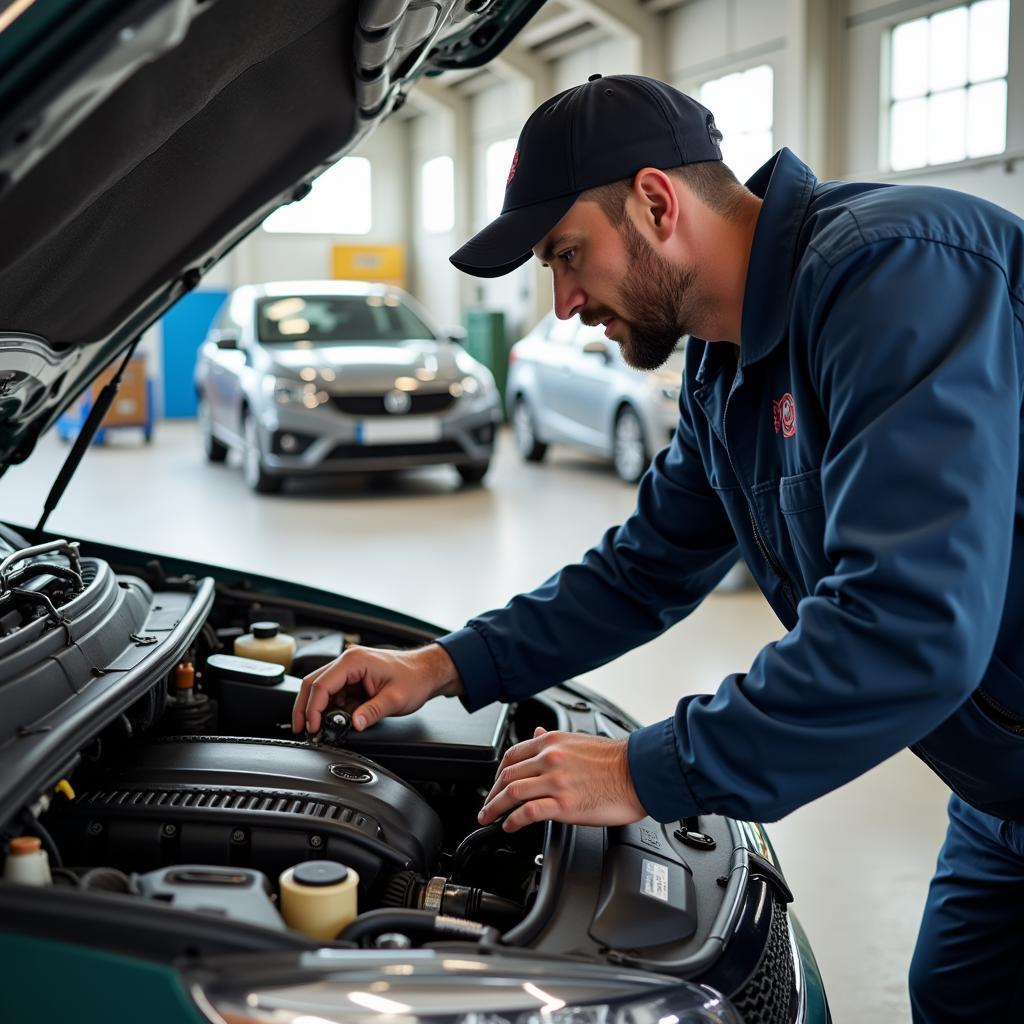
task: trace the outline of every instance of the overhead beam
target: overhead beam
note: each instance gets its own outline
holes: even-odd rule
[[[606,30],[588,24],[586,27],[547,43],[535,51],[541,58],[547,61],[554,61],[582,49],[607,41],[609,37]]]
[[[539,103],[550,94],[551,67],[549,62],[541,58],[517,42],[512,42],[502,52],[488,63],[487,67],[494,73],[506,80],[526,81],[532,84],[540,95],[537,101]]]
[[[659,78],[664,77],[666,60],[664,26],[661,18],[647,9],[637,0],[562,0],[569,8],[578,12],[594,25],[619,38],[635,41],[639,45],[638,66],[634,69]]]
[[[561,36],[585,23],[587,19],[580,14],[578,10],[571,9],[548,18],[536,24],[532,21],[519,32],[517,40],[523,47],[534,48],[550,40]]]
[[[646,10],[652,13],[660,13],[670,11],[682,6],[688,1],[686,0],[645,0],[643,5]]]

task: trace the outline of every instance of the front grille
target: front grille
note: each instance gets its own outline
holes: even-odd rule
[[[464,449],[454,440],[429,443],[377,444],[368,445],[352,444],[340,444],[335,446],[328,455],[328,459],[371,459],[377,457],[390,457],[436,455],[464,455]]]
[[[794,966],[789,936],[787,912],[783,904],[773,898],[772,917],[768,940],[761,961],[753,975],[733,997],[732,1001],[746,1024],[791,1024],[796,1013],[795,1001],[797,997],[794,978]]]
[[[341,413],[359,417],[393,415],[385,407],[383,394],[375,395],[334,395],[331,399],[332,406]],[[396,415],[438,413],[448,409],[454,402],[453,396],[447,391],[441,392],[420,392],[410,393],[411,406],[406,414]]]

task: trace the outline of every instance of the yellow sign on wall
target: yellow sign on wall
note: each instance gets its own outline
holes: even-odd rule
[[[401,245],[338,245],[332,246],[332,278],[339,280],[356,280],[391,284],[402,288],[406,288],[406,262],[405,247]]]

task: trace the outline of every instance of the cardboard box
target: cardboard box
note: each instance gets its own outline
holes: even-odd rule
[[[146,359],[137,355],[130,360],[122,377],[117,395],[101,426],[145,426],[148,418],[146,383]],[[116,374],[117,364],[102,373],[90,388],[94,402],[104,387]]]

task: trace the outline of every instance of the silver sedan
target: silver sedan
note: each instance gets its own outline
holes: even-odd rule
[[[405,468],[450,462],[466,484],[480,482],[488,469],[501,412],[500,397],[490,371],[459,346],[456,333],[439,331],[408,295],[396,288],[355,282],[307,281],[242,286],[233,292],[199,352],[195,374],[200,425],[207,459],[223,462],[230,447],[241,449],[245,481],[257,492],[278,491],[287,476]]]
[[[552,312],[511,349],[506,401],[518,448],[523,457],[531,462],[543,459],[550,443],[567,444],[611,457],[617,476],[631,483],[639,480],[652,456],[670,441],[679,415],[678,401],[683,362],[682,341],[663,367],[651,373],[637,371],[624,362],[617,344],[606,339],[600,327],[588,328],[576,317],[561,322]]]

